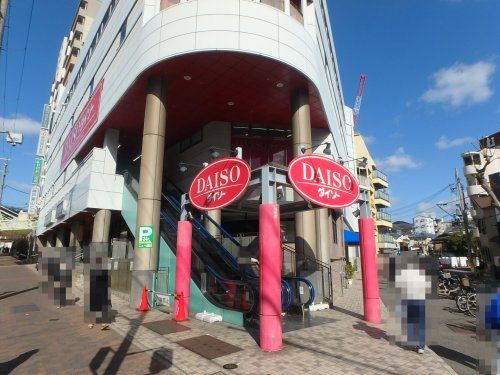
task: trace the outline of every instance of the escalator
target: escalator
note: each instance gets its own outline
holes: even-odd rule
[[[212,250],[211,255],[217,254],[231,269],[234,275],[248,282],[258,290],[258,274],[255,274],[250,265],[244,264],[239,264],[236,258],[215,238],[208,232],[202,222],[197,217],[192,217],[193,228],[205,241],[209,242]],[[312,304],[315,298],[315,293],[313,284],[306,278],[297,276],[289,276],[281,278],[282,290],[282,312],[288,311],[293,303],[302,304],[306,307]],[[180,201],[182,193],[181,189],[168,179],[165,179],[163,185],[167,193],[162,194],[162,208],[165,200],[180,216],[181,209]],[[239,248],[241,248],[241,244],[218,223],[209,216],[205,215],[205,219],[209,220],[214,227],[229,240]],[[304,284],[307,293],[305,293],[302,284]],[[308,296],[304,298],[303,294]]]
[[[225,321],[241,325],[245,317],[252,316],[258,312],[258,278],[248,270],[240,269],[234,257],[213,237],[206,230],[199,220],[193,218],[193,250],[192,257],[191,288],[192,312],[200,312],[205,310],[222,315]],[[170,269],[175,269],[175,255],[177,228],[177,224],[180,214],[180,202],[173,196],[164,194],[162,198],[160,230],[161,235],[160,248],[160,266],[165,266]],[[135,228],[135,217],[131,217],[136,209],[138,182],[128,174],[124,173],[126,184],[126,194],[128,202],[124,202],[124,209],[122,213],[130,228]],[[287,311],[291,306],[293,299],[293,289],[287,280],[282,280],[282,305],[283,311]],[[174,292],[172,287],[174,278],[171,271],[170,280],[170,292]],[[166,261],[161,259],[168,253]]]

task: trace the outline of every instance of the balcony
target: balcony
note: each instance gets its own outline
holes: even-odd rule
[[[378,242],[380,243],[384,242],[389,243],[394,243],[395,241],[394,237],[391,235],[387,233],[379,233],[378,236]]]
[[[357,174],[357,178],[359,185],[364,187],[368,189],[370,189],[371,186],[370,181],[367,176]]]
[[[375,201],[375,205],[378,206],[386,207],[390,207],[390,199],[389,195],[386,191],[382,190],[376,190],[374,195]]]
[[[376,225],[379,226],[385,227],[392,228],[392,221],[390,213],[379,211],[376,213]]]
[[[374,185],[377,187],[382,188],[386,188],[389,186],[387,177],[385,174],[378,170],[374,169],[372,173],[372,177]]]

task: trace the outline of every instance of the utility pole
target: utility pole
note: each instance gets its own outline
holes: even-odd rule
[[[0,0],[0,51],[3,47],[2,41],[3,39],[3,33],[7,17],[8,6],[9,0]]]
[[[468,212],[463,189],[463,186],[460,179],[457,168],[455,168],[455,175],[457,192],[459,199],[459,205],[463,221],[462,219],[464,228],[466,239],[468,250],[468,258],[472,260],[472,249],[471,238],[469,230]]]
[[[3,193],[4,189],[7,172],[8,162],[11,159],[9,158],[0,158],[3,162],[3,167],[2,178],[0,186],[0,206],[2,203]]]

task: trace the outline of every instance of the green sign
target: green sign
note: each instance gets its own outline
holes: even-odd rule
[[[141,226],[140,228],[139,226],[138,244],[138,248],[141,249],[148,249],[153,247],[154,235],[154,227],[152,226]]]
[[[32,184],[39,184],[41,175],[43,162],[43,158],[36,158],[35,161]]]

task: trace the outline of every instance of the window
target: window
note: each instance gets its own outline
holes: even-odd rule
[[[82,36],[83,36],[82,32],[79,31],[75,31],[75,39],[80,41],[82,40]]]
[[[80,52],[79,48],[75,47],[73,47],[72,50],[72,55],[76,57],[79,55],[79,50]]]
[[[333,229],[333,243],[337,244],[338,242],[338,238],[337,223],[337,219],[335,218],[332,219]]]
[[[120,46],[123,42],[126,36],[127,30],[127,20],[125,20],[121,27],[119,31],[119,44]]]
[[[88,2],[84,0],[85,1],[81,1],[80,6],[80,8],[85,10],[86,8],[87,10]]]
[[[89,96],[90,98],[93,94],[94,90],[94,79],[93,77],[89,84]]]
[[[80,24],[84,24],[85,19],[86,18],[80,15],[78,15],[77,18],[77,23]]]
[[[186,138],[180,142],[180,152],[183,152],[189,148],[201,142],[203,138],[202,129],[200,129],[189,137]]]

